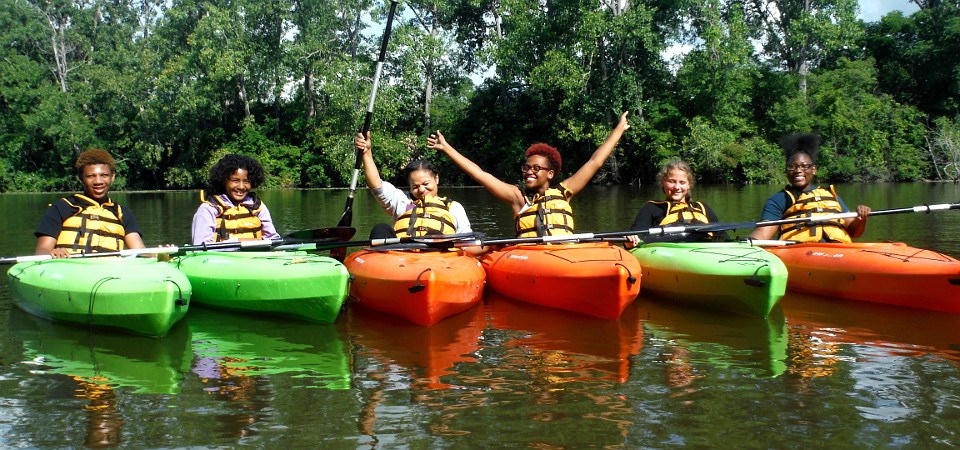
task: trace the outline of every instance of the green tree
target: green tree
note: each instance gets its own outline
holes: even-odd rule
[[[780,67],[798,75],[798,85],[801,92],[805,92],[808,74],[825,62],[825,58],[850,49],[862,33],[862,27],[856,17],[858,5],[857,0],[750,0],[749,9],[753,14],[752,18],[763,26],[764,31],[762,41],[766,56]]]
[[[822,71],[811,75],[809,92],[784,99],[772,112],[779,127],[778,132],[782,134],[800,131],[816,131],[824,137],[818,161],[821,171],[817,174],[821,179],[841,181],[914,181],[931,175],[921,150],[923,143],[922,115],[914,108],[899,104],[888,95],[876,93],[876,70],[870,61],[850,61],[842,60],[837,69]]]

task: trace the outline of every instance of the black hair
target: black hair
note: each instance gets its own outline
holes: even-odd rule
[[[427,160],[419,159],[410,162],[401,172],[403,182],[407,183],[409,182],[409,178],[412,172],[423,170],[431,173],[435,176],[439,176],[439,171],[433,163]]]
[[[255,159],[249,156],[234,154],[228,154],[224,156],[210,169],[208,177],[208,190],[214,194],[226,194],[225,184],[231,175],[238,170],[243,169],[248,172],[248,179],[251,184],[251,189],[255,189],[260,186],[265,182],[265,173],[261,164]]]
[[[785,159],[788,160],[795,154],[800,153],[804,153],[810,156],[812,162],[816,165],[818,148],[821,142],[821,137],[815,133],[794,133],[782,137],[779,142],[784,152]]]

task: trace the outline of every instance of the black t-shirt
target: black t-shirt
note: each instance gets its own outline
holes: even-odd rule
[[[644,230],[656,227],[660,227],[660,223],[667,215],[667,202],[651,202],[646,203],[639,211],[636,216],[633,224],[630,230]],[[714,232],[715,237],[711,239],[706,233],[691,232],[683,234],[657,235],[640,235],[641,240],[646,243],[657,242],[699,242],[715,240],[728,240],[728,235],[724,232]],[[703,204],[706,215],[710,223],[715,223],[720,221],[709,205]]]
[[[34,233],[36,237],[49,236],[56,239],[59,235],[62,229],[64,221],[77,213],[76,207],[71,206],[62,198],[56,201],[48,207],[41,219]],[[142,235],[138,226],[135,216],[131,210],[123,205],[117,204],[121,211],[122,217],[122,222],[126,234],[137,233]]]

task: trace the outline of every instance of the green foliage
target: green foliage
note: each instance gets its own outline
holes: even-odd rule
[[[821,179],[835,181],[914,181],[930,174],[921,151],[923,133],[920,114],[912,107],[898,104],[888,95],[876,94],[876,73],[870,61],[852,61],[842,60],[836,69],[817,73],[810,78],[810,88],[807,96],[797,95],[776,106],[771,114],[782,128],[778,129],[781,133],[813,131],[820,133],[825,138],[817,161],[822,171],[817,174]]]
[[[380,81],[372,125],[377,161],[385,178],[393,180],[407,161],[423,157],[435,159],[448,183],[472,183],[449,161],[423,149],[425,132],[440,129],[460,151],[502,179],[513,180],[524,148],[543,141],[559,148],[570,171],[582,163],[605,137],[622,111],[630,111],[631,129],[594,181],[606,183],[649,182],[666,159],[683,158],[696,167],[702,181],[732,183],[781,182],[783,161],[776,142],[785,132],[814,131],[823,135],[819,177],[835,181],[905,181],[954,178],[953,132],[960,107],[960,10],[948,2],[935,2],[908,18],[896,12],[866,26],[855,19],[856,0],[777,0],[775,10],[756,3],[721,0],[654,0],[645,2],[417,0],[402,2]],[[8,0],[0,13],[0,190],[77,190],[72,164],[77,152],[96,145],[113,153],[119,162],[117,189],[195,189],[204,183],[206,167],[227,151],[256,156],[269,171],[268,187],[345,187],[351,182],[355,159],[352,138],[363,121],[388,2],[364,0],[249,0],[110,2]],[[484,85],[474,86],[469,77],[489,68],[496,72]],[[674,52],[682,43],[689,51]]]

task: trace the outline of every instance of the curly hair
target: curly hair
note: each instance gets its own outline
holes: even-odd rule
[[[818,148],[821,142],[821,137],[815,133],[795,133],[784,136],[780,139],[779,143],[784,152],[785,159],[788,160],[795,154],[800,153],[806,153],[815,165],[817,161],[817,154]]]
[[[407,164],[401,172],[404,182],[410,182],[409,178],[412,173],[418,171],[426,171],[432,173],[435,177],[439,175],[439,171],[433,163],[427,160],[419,159]]]
[[[535,155],[543,156],[547,159],[550,165],[550,169],[555,171],[558,175],[561,171],[562,167],[562,159],[557,149],[544,143],[537,143],[532,145],[525,151],[524,156],[525,159]]]
[[[85,166],[90,165],[96,165],[103,164],[109,166],[111,173],[115,172],[115,159],[107,152],[98,148],[92,148],[80,153],[77,158],[75,164],[75,169],[78,175],[82,175]]]
[[[251,189],[255,189],[260,186],[265,182],[265,173],[261,164],[255,159],[249,156],[234,154],[228,154],[223,157],[210,169],[208,177],[209,191],[215,194],[225,194],[227,190],[225,186],[226,182],[232,174],[241,169],[247,170],[248,175],[248,179],[251,184]]]

